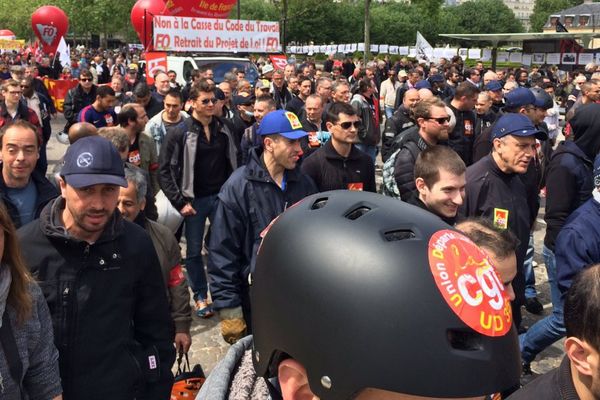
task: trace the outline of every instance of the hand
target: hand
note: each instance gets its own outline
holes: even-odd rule
[[[195,210],[190,203],[188,203],[179,211],[182,216],[191,216],[196,214],[196,212]]]
[[[177,353],[188,353],[189,350],[191,346],[192,341],[190,333],[186,333],[182,332],[183,333],[176,333],[174,341]]]
[[[235,319],[226,319],[221,321],[221,333],[223,338],[226,342],[230,344],[234,344],[246,335],[247,327],[244,318],[237,318]]]
[[[243,313],[242,309],[239,305],[238,307],[219,310],[219,316],[221,319],[221,333],[224,340],[230,344],[235,344],[240,339],[246,335],[247,330],[247,326],[243,317]]]

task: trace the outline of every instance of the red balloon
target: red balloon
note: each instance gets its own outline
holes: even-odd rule
[[[171,15],[177,16],[190,17],[219,18],[227,18],[231,10],[238,0],[168,0],[166,5]]]
[[[67,33],[69,24],[68,19],[64,11],[57,7],[53,6],[42,6],[35,11],[31,17],[31,22],[33,31],[40,40],[44,52],[48,54],[55,52],[61,38]]]
[[[163,0],[138,0],[134,5],[131,11],[131,22],[141,42],[146,49],[150,49],[152,45],[153,15],[170,15]]]

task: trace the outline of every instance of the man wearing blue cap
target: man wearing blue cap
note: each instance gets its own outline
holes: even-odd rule
[[[158,259],[150,238],[143,229],[123,219],[120,213],[116,211],[120,186],[125,188],[124,166],[117,150],[107,139],[98,136],[80,138],[66,150],[60,179],[61,196],[49,203],[43,210],[39,218],[19,230],[24,256],[43,292],[52,314],[55,342],[60,354],[60,370],[65,399],[163,399],[168,397],[173,381],[171,370],[175,355],[173,346],[174,332]]]
[[[492,128],[493,140],[493,152],[466,169],[466,200],[458,213],[465,217],[482,217],[491,219],[499,229],[509,229],[516,235],[520,242],[517,252],[517,261],[518,273],[513,282],[516,298],[512,303],[515,323],[518,328],[521,321],[520,305],[524,303],[524,276],[522,269],[529,241],[529,235],[531,226],[530,213],[527,201],[527,190],[520,176],[526,173],[530,162],[533,158],[535,153],[535,138],[545,138],[545,133],[535,127],[529,118],[520,114],[506,114],[500,118]]]
[[[266,115],[258,128],[257,132],[262,138],[262,152],[258,149],[251,149],[248,163],[235,171],[223,186],[219,194],[215,220],[220,222],[213,226],[209,245],[208,270],[213,308],[218,311],[221,319],[221,331],[224,339],[230,343],[234,343],[251,330],[248,276],[253,269],[261,232],[283,211],[308,195],[318,191],[312,179],[302,173],[296,167],[301,154],[300,139],[308,134],[303,128],[297,116],[289,111],[275,110]]]
[[[498,80],[491,80],[484,88],[490,97],[492,104],[491,108],[495,113],[499,113],[504,106],[504,95],[502,82]]]

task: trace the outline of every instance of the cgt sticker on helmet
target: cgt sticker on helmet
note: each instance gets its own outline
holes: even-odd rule
[[[487,255],[469,239],[461,233],[450,230],[441,230],[432,235],[428,248],[428,257],[431,270],[438,288],[448,305],[463,322],[476,331],[487,336],[502,336],[510,330],[512,323],[512,316],[509,298]]]
[[[299,120],[295,113],[289,112],[285,112],[285,115],[288,120],[290,123],[292,129],[294,130],[298,129],[302,129],[302,125]]]

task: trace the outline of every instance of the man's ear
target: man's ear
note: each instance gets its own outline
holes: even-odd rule
[[[144,210],[146,206],[146,198],[145,198],[139,203],[140,205],[140,210],[143,211],[144,211]]]
[[[425,195],[427,190],[427,187],[423,178],[419,177],[415,179],[415,184],[417,189],[419,193]]]
[[[279,364],[278,369],[278,377],[281,389],[283,400],[314,400],[315,396],[311,391],[308,382],[307,374],[305,368],[298,362],[292,359],[286,359]]]
[[[61,192],[61,196],[64,198],[66,198],[66,183],[62,177],[58,176],[57,175],[56,180],[59,186]]]
[[[587,342],[575,337],[567,337],[564,345],[565,351],[573,366],[579,374],[586,376],[592,377],[595,371],[593,367],[590,363],[590,357],[594,354],[593,350]]]
[[[497,153],[500,153],[499,149],[502,143],[502,140],[498,138],[494,138],[492,142],[493,148]]]

